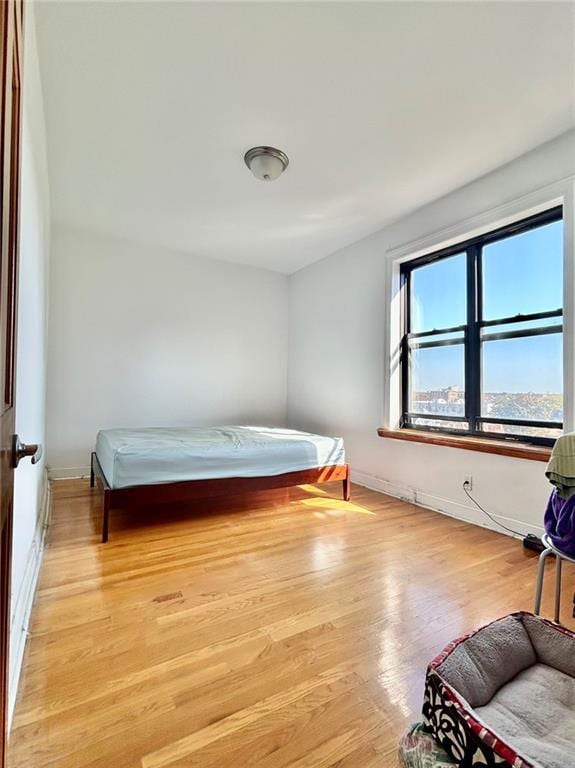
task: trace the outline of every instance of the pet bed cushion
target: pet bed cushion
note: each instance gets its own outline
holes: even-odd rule
[[[519,753],[532,758],[546,768],[564,768],[575,765],[575,678],[544,664],[537,663],[523,671],[498,691],[487,705],[475,709],[479,719],[503,739],[517,748]]]
[[[428,667],[424,713],[426,727],[461,768],[496,766],[519,768],[575,768],[575,634],[559,625],[528,613],[520,612],[500,619],[473,633],[450,644]]]

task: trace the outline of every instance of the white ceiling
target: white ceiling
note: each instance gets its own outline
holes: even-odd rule
[[[298,3],[44,2],[36,5],[39,44],[47,121],[53,216],[58,220],[128,239],[290,273],[374,231],[394,219],[500,165],[574,126],[574,3],[525,2],[421,3]],[[243,163],[244,151],[257,144],[272,144],[289,153],[290,167],[279,180],[270,184],[254,180]]]

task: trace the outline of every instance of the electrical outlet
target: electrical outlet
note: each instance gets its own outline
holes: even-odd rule
[[[473,487],[473,479],[471,475],[465,475],[463,483],[463,487],[467,489],[468,491],[472,491]]]

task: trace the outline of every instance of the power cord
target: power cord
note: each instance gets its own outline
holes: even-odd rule
[[[526,535],[508,527],[502,523],[497,520],[478,503],[472,495],[469,489],[469,481],[465,480],[462,487],[464,491],[468,497],[482,513],[488,517],[494,524],[515,535],[525,540]]]

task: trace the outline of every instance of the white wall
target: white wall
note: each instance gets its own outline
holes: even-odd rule
[[[23,441],[45,443],[45,396],[46,374],[47,288],[50,229],[49,194],[42,92],[37,54],[33,5],[26,3],[23,97],[23,121],[19,311],[17,348],[16,429]],[[41,555],[43,495],[45,491],[44,462],[33,466],[25,459],[15,473],[14,523],[12,583],[12,619],[10,673],[10,705],[13,706],[25,640],[25,631]]]
[[[294,274],[290,279],[290,319],[288,371],[288,419],[290,426],[343,435],[357,481],[476,522],[485,520],[468,502],[461,487],[464,475],[473,474],[474,494],[489,511],[514,522],[520,531],[539,531],[550,486],[544,477],[544,463],[408,442],[377,437],[376,429],[386,421],[385,394],[388,390],[387,340],[390,326],[390,251],[508,203],[521,211],[522,197],[575,173],[575,135],[572,131],[465,187],[421,209],[393,225]],[[566,213],[572,248],[573,214],[572,205]]]
[[[286,424],[288,278],[269,271],[134,244],[54,225],[53,230],[50,288],[51,293],[48,390],[48,465],[55,475],[78,474],[78,468],[87,467],[98,429],[125,426],[243,423]]]

